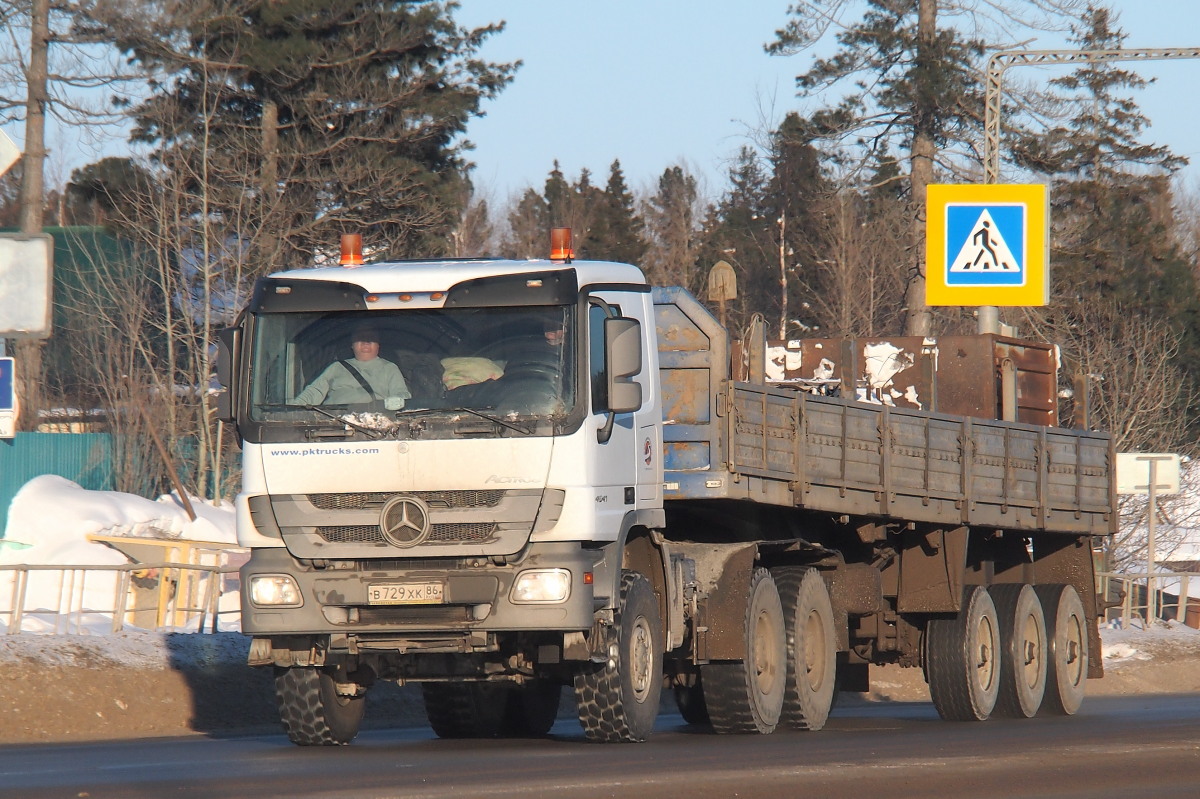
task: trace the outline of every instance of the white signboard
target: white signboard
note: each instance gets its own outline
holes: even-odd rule
[[[1180,490],[1180,458],[1179,454],[1154,453],[1117,453],[1116,472],[1118,494],[1148,494],[1150,486],[1150,463],[1155,463],[1155,494],[1178,494]]]
[[[51,303],[53,240],[48,234],[0,234],[0,335],[12,338],[47,338],[51,331]]]

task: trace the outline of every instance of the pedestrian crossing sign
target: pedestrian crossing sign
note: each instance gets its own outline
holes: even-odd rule
[[[977,185],[929,185],[928,190],[926,244],[926,303],[932,306],[1041,306],[1049,302],[1047,206],[1048,191],[1045,185],[981,184]]]

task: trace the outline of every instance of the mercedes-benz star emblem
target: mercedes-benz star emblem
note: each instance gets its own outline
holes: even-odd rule
[[[398,547],[411,547],[419,544],[426,540],[431,532],[430,511],[428,505],[419,498],[410,496],[397,496],[388,501],[381,511],[380,528],[383,536],[390,543]]]

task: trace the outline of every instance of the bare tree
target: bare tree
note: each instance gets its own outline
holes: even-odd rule
[[[901,327],[900,308],[894,300],[903,293],[903,273],[896,268],[896,242],[906,235],[907,219],[902,203],[868,201],[852,190],[840,190],[822,197],[815,219],[819,222],[820,239],[830,243],[829,249],[816,248],[800,253],[796,276],[806,307],[797,311],[812,329],[820,329],[824,336],[866,336],[894,333]]]

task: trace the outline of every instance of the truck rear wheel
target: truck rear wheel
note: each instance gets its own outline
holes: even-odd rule
[[[987,590],[981,586],[967,586],[964,591],[961,609],[953,618],[930,619],[925,630],[924,670],[933,703],[942,719],[960,721],[981,721],[987,719],[995,706],[1000,683],[1000,636],[996,608]]]
[[[767,734],[773,732],[782,714],[787,676],[787,654],[783,607],[775,582],[768,570],[759,568],[752,575],[743,627],[745,635],[745,658],[741,662],[703,664],[701,670],[709,718],[714,730],[719,733],[750,733]]]
[[[1032,586],[1025,584],[997,584],[988,589],[996,608],[1000,624],[1001,646],[1001,678],[998,696],[993,715],[1011,718],[1029,718],[1036,714],[1042,702],[1047,679],[1047,631],[1041,604]]]
[[[663,634],[658,602],[648,580],[638,572],[627,571],[622,574],[619,603],[606,644],[607,658],[604,664],[584,664],[573,678],[580,722],[587,739],[594,742],[634,742],[649,739],[658,712],[662,688]]]
[[[548,680],[533,680],[521,685],[481,682],[442,683],[436,682],[422,683],[422,694],[429,724],[439,738],[542,737],[548,733],[556,721],[562,685]]]
[[[421,685],[427,720],[436,735],[441,738],[492,738],[502,734],[510,697],[509,686],[497,683],[461,682],[454,683],[428,682]]]
[[[784,567],[772,570],[782,603],[786,638],[787,674],[782,716],[784,723],[795,729],[819,730],[825,725],[836,696],[837,648],[833,622],[833,612],[827,586],[817,570],[809,568]]]
[[[300,746],[341,745],[349,743],[358,733],[365,709],[365,696],[342,696],[337,693],[334,680],[328,670],[314,667],[276,668],[275,675],[276,698],[282,723],[290,740]]]
[[[515,737],[543,737],[549,733],[557,719],[562,693],[562,683],[544,679],[530,680],[512,689],[505,726],[507,733]]]
[[[690,684],[676,684],[673,689],[676,704],[685,722],[696,725],[709,723],[709,714],[705,700],[703,686],[697,674],[694,681]]]
[[[1087,624],[1084,608],[1074,587],[1063,584],[1051,584],[1034,587],[1044,610],[1048,643],[1046,690],[1041,709],[1042,713],[1052,715],[1073,715],[1080,707],[1084,698],[1089,658]]]

